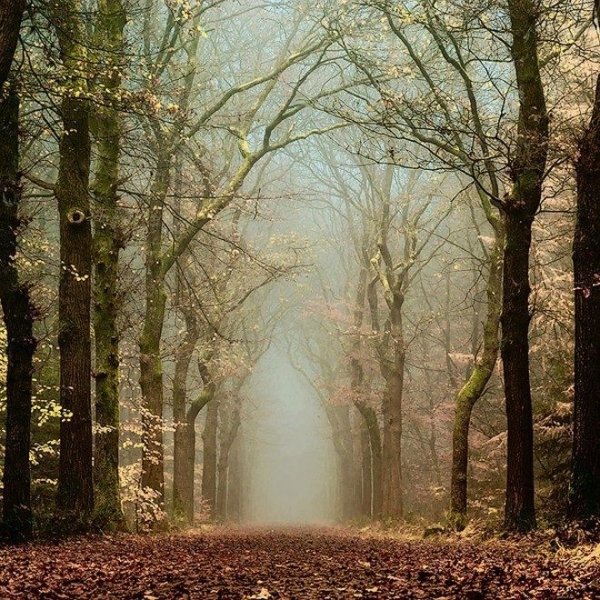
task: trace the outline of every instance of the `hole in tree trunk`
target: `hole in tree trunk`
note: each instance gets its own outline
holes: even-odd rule
[[[86,221],[86,217],[85,212],[80,209],[72,209],[69,213],[67,218],[70,224],[75,225],[79,225]]]

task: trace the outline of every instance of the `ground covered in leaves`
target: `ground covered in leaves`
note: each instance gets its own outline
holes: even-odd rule
[[[129,536],[79,538],[52,544],[36,544],[12,548],[0,548],[0,599],[70,599],[74,598],[159,600],[166,599],[353,599],[462,598],[466,599],[537,598],[555,599],[600,598],[600,568],[595,562],[580,567],[568,559],[544,554],[511,542],[477,543],[436,540],[432,541],[377,539],[335,530],[282,530],[226,531],[219,530],[207,533],[151,537]]]

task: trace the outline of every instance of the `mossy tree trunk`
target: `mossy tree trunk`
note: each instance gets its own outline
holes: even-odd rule
[[[452,443],[452,461],[449,523],[454,528],[462,530],[466,524],[467,514],[468,467],[469,455],[469,432],[473,408],[482,396],[495,368],[499,351],[499,335],[502,300],[502,260],[505,240],[502,225],[498,221],[494,244],[489,254],[486,297],[487,303],[483,334],[483,348],[480,356],[476,361],[467,380],[458,393],[455,400],[455,410]]]
[[[124,245],[124,237],[118,205],[119,165],[121,145],[121,119],[115,104],[122,80],[120,60],[124,49],[124,30],[126,23],[126,14],[121,0],[100,0],[99,5],[98,22],[96,34],[101,55],[101,82],[106,96],[105,105],[98,108],[94,115],[97,160],[94,185],[94,303],[96,422],[94,469],[96,504],[94,522],[103,529],[125,529],[125,524],[120,501],[119,476],[119,349],[120,334],[118,320],[121,298],[119,292],[119,254]]]
[[[187,524],[192,524],[194,517],[193,495],[190,501],[189,478],[190,470],[193,474],[194,467],[193,462],[190,469],[190,459],[195,461],[195,440],[190,440],[191,436],[195,438],[195,416],[191,425],[188,420],[187,383],[190,364],[193,353],[200,336],[200,328],[188,294],[184,290],[185,285],[178,273],[177,290],[177,296],[176,300],[185,322],[185,333],[181,344],[176,351],[173,387],[173,416],[175,429],[174,437],[173,509],[175,518]],[[193,449],[188,448],[193,443]]]
[[[140,484],[145,493],[153,494],[157,514],[145,516],[153,527],[160,527],[164,519],[164,458],[163,435],[163,405],[164,399],[162,362],[160,351],[166,304],[165,277],[162,260],[163,214],[166,196],[170,183],[171,160],[166,148],[158,157],[155,178],[151,192],[146,235],[145,294],[146,300],[142,330],[139,341],[140,355],[140,383],[142,394],[142,470]]]
[[[402,460],[402,440],[403,418],[402,411],[404,380],[405,352],[402,331],[402,311],[403,297],[393,304],[390,317],[393,351],[393,363],[389,366],[385,366],[383,370],[386,384],[382,406],[383,426],[383,455],[382,459],[383,475],[383,499],[382,514],[385,518],[398,519],[403,517]]]
[[[15,259],[18,249],[18,238],[23,224],[19,213],[21,202],[21,185],[19,173],[19,112],[20,100],[15,86],[11,85],[0,100],[0,299],[7,336],[6,413],[6,428],[3,482],[3,521],[7,536],[13,541],[28,540],[32,534],[30,449],[30,431],[31,425],[33,356],[36,346],[33,330],[35,313],[28,286],[21,281]]]
[[[87,525],[93,510],[91,379],[91,301],[92,237],[90,218],[89,180],[91,151],[89,124],[90,109],[87,97],[87,82],[83,75],[89,68],[83,34],[82,7],[78,0],[52,4],[52,14],[59,41],[62,61],[65,69],[65,90],[60,108],[63,131],[59,147],[60,159],[58,175],[55,187],[60,223],[59,336],[58,341],[60,353],[60,402],[63,413],[60,426],[60,452],[57,506],[64,517],[71,519],[75,525]]]
[[[176,479],[174,486],[177,490],[180,515],[188,524],[192,524],[194,520],[195,502],[195,477],[196,455],[196,420],[203,408],[213,400],[215,392],[215,386],[211,381],[205,379],[204,388],[198,397],[189,404],[184,420],[178,423],[177,431],[178,441],[177,451],[178,457],[178,467],[174,475]]]
[[[217,446],[218,426],[219,402],[215,397],[208,403],[205,427],[202,434],[203,448],[202,494],[203,501],[210,507],[211,520],[215,518],[216,514],[217,472]]]
[[[545,98],[538,57],[537,23],[540,7],[531,0],[508,0],[508,7],[512,36],[511,50],[519,95],[519,111],[518,136],[511,166],[512,190],[504,202],[506,238],[503,277],[503,302],[501,320],[502,329],[501,352],[503,364],[507,421],[507,481],[505,515],[506,529],[524,531],[535,528],[533,453],[533,424],[529,361],[529,296],[530,292],[529,263],[533,221],[540,205],[548,151],[549,126]]]

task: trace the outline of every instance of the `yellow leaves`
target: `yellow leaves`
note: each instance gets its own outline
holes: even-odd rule
[[[196,25],[196,26],[194,29],[195,32],[200,34],[201,37],[205,38],[209,37],[207,33],[201,25]]]
[[[83,274],[78,271],[75,265],[65,265],[63,264],[61,268],[66,272],[70,274],[76,282],[85,282],[90,278],[90,274]]]
[[[268,589],[263,587],[257,594],[251,595],[247,597],[247,600],[268,600],[273,597],[272,596]]]
[[[35,407],[35,413],[37,417],[37,426],[41,427],[51,420],[59,419],[62,416],[60,404],[57,402],[53,402],[51,401],[44,404]]]
[[[0,380],[3,384],[6,379],[7,359],[6,354],[3,350],[6,348],[7,340],[6,331],[3,320],[0,324],[0,349],[2,350],[0,353]],[[3,385],[2,388],[4,390]]]

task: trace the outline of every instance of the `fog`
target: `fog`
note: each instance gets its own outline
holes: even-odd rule
[[[287,358],[285,342],[275,339],[271,348],[260,361],[249,385],[254,403],[246,409],[247,422],[253,433],[243,436],[248,448],[250,479],[246,520],[250,523],[274,524],[329,523],[335,519],[335,476],[333,450],[325,415],[312,389],[304,383]]]
[[[559,10],[540,24],[541,81],[548,77],[548,115],[534,115],[546,102],[524,107],[508,16],[493,3],[465,13],[462,5],[381,1],[229,0],[84,0],[58,16],[53,1],[26,15],[20,68],[13,68],[10,111],[0,112],[8,157],[2,164],[12,211],[4,220],[0,290],[20,290],[2,301],[16,303],[0,327],[1,343],[24,354],[22,374],[9,351],[1,363],[0,413],[23,392],[25,399],[5,420],[15,429],[11,482],[19,481],[19,470],[31,468],[31,479],[12,495],[18,515],[20,495],[44,518],[55,497],[70,510],[100,519],[99,528],[150,530],[212,523],[316,524],[446,520],[449,505],[459,527],[465,524],[468,499],[479,518],[493,518],[502,509],[511,414],[527,469],[514,468],[532,508],[534,476],[541,495],[559,504],[567,489],[573,375],[564,358],[573,356],[573,275],[570,257],[573,222],[572,144],[589,99],[589,71],[579,69],[589,41],[578,16]],[[535,199],[509,203],[525,189],[519,170],[533,172]],[[506,240],[519,240],[518,257],[505,261]],[[548,43],[559,36],[569,60]],[[561,37],[580,30],[581,46]],[[8,330],[14,323],[28,327],[16,337]],[[544,131],[522,132],[520,128],[542,123]],[[527,218],[509,219],[527,205]]]

